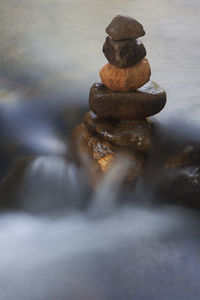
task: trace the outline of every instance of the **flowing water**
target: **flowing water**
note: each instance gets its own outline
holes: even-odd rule
[[[147,50],[147,56],[152,68],[152,78],[166,89],[168,97],[167,105],[161,113],[153,118],[160,126],[160,138],[167,149],[173,147],[172,143],[186,141],[200,142],[199,125],[200,108],[199,103],[200,21],[199,16],[200,2],[196,0],[123,0],[92,0],[0,0],[0,135],[1,139],[0,160],[1,165],[0,176],[4,177],[13,165],[13,159],[22,158],[11,172],[11,180],[5,195],[5,204],[10,197],[15,200],[11,211],[0,213],[0,299],[5,300],[54,300],[86,300],[179,299],[199,299],[200,295],[200,229],[199,212],[188,208],[165,204],[157,206],[153,205],[154,190],[148,189],[140,180],[134,190],[124,194],[120,187],[125,164],[118,164],[98,186],[95,192],[89,189],[84,171],[79,169],[71,162],[68,144],[69,135],[75,125],[80,123],[84,112],[88,110],[88,94],[91,84],[99,80],[98,70],[107,62],[101,51],[105,38],[105,27],[116,14],[130,15],[143,23],[146,33],[142,38]],[[22,182],[18,182],[20,171],[24,170]],[[20,187],[16,197],[15,189],[16,185]]]

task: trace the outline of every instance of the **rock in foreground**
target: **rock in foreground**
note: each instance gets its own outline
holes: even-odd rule
[[[150,148],[151,144],[151,129],[150,124],[147,120],[124,121],[110,121],[104,120],[98,117],[92,112],[88,112],[84,117],[84,122],[87,127],[94,132],[98,134],[103,138],[108,141],[114,144],[122,146],[131,146],[139,151],[146,151]]]
[[[166,101],[166,94],[164,90],[156,82],[150,81],[138,90],[125,93],[121,92],[114,92],[109,89],[104,85],[100,83],[96,83],[91,87],[89,99],[90,108],[95,114],[101,118],[108,118],[116,120],[141,120],[158,113],[164,108]]]
[[[134,19],[130,17],[126,17],[121,15],[117,15],[111,22],[106,29],[106,33],[111,36],[114,40],[120,40],[136,38],[146,35],[142,25],[137,21]]]

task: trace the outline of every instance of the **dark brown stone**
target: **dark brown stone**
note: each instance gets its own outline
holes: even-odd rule
[[[126,39],[137,38],[145,35],[145,32],[142,25],[139,22],[132,18],[120,15],[117,15],[111,22],[106,29],[106,33],[110,35],[114,40],[122,40]]]
[[[131,146],[139,151],[146,151],[150,148],[151,144],[151,130],[150,123],[146,120],[122,121],[112,121],[104,120],[98,117],[92,112],[88,112],[84,117],[84,122],[87,127],[94,132],[98,134],[106,140],[114,144],[122,146]]]
[[[200,167],[196,166],[186,166],[184,167],[176,168],[169,170],[165,171],[160,177],[155,188],[157,194],[164,202],[164,200],[190,206],[200,207]]]
[[[78,126],[75,129],[72,136],[72,143],[73,151],[80,164],[85,165],[86,169],[89,170],[89,174],[93,183],[97,181],[101,175],[108,171],[113,164],[116,163],[119,157],[123,157],[131,162],[125,179],[129,181],[134,181],[142,174],[143,170],[144,156],[136,151],[132,149],[125,147],[116,146],[105,140],[100,136],[94,133],[87,129],[84,123],[83,123]]]
[[[165,163],[165,164],[164,168],[167,170],[193,165],[195,165],[200,166],[200,146],[198,145],[188,145],[180,151],[169,157]]]
[[[91,88],[89,98],[89,102],[91,110],[98,116],[101,118],[108,118],[118,120],[140,120],[156,114],[160,112],[164,107],[166,103],[166,94],[163,88],[162,88],[156,83],[150,80],[149,82],[137,90],[133,91],[125,92],[113,91],[109,89],[104,85],[100,83],[95,83]]]
[[[166,158],[164,162],[156,172],[154,172],[155,180],[154,188],[160,199],[173,202],[177,202],[184,205],[191,206],[200,207],[200,146],[196,145],[188,145],[182,149]]]
[[[140,60],[146,56],[146,50],[143,44],[137,39],[133,39],[116,41],[111,38],[111,37],[107,36],[106,40],[103,46],[103,51],[105,56],[109,62],[111,64],[119,68],[127,68],[135,64],[140,61]]]
[[[19,195],[19,191],[27,168],[32,162],[35,158],[34,156],[24,156],[14,161],[13,165],[6,175],[3,179],[0,185],[0,209],[3,210],[21,209],[22,207],[22,203],[20,202]]]

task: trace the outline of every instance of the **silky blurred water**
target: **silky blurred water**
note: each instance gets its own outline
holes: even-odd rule
[[[146,191],[144,186],[139,183],[135,192],[121,196],[119,188],[113,180],[113,174],[109,174],[94,192],[88,191],[85,174],[81,173],[69,159],[68,136],[73,126],[81,122],[82,112],[88,109],[88,95],[90,86],[99,79],[98,70],[107,62],[101,50],[106,36],[104,29],[117,13],[134,17],[144,25],[146,35],[141,38],[147,50],[147,54],[152,70],[152,78],[167,90],[167,105],[161,113],[153,118],[163,126],[161,134],[168,136],[175,135],[174,140],[185,139],[192,139],[199,143],[199,121],[200,107],[199,103],[200,23],[199,14],[200,2],[196,0],[124,0],[94,1],[88,0],[0,0],[0,132],[1,140],[0,161],[1,165],[0,176],[4,176],[13,159],[22,154],[35,155],[26,168],[18,197],[22,212],[1,213],[0,220],[0,299],[5,300],[53,299],[64,300],[82,300],[185,299],[199,299],[200,295],[199,274],[200,268],[199,236],[199,213],[185,208],[170,206],[155,207],[150,204],[154,196],[154,190]],[[117,198],[130,198],[138,203],[134,205],[119,205]],[[121,175],[116,168],[115,174]],[[88,206],[84,207],[83,202],[87,202]]]

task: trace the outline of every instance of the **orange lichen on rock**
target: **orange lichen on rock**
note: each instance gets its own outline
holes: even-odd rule
[[[136,64],[128,68],[118,68],[108,63],[104,66],[102,68],[99,73],[103,84],[108,88],[112,90],[119,91],[128,91],[140,88],[142,86],[147,82],[150,80],[151,70],[148,60],[144,58],[141,60]]]
[[[113,154],[107,154],[107,155],[103,157],[98,159],[98,163],[100,167],[103,172],[107,171],[112,165],[114,161],[115,158]]]

